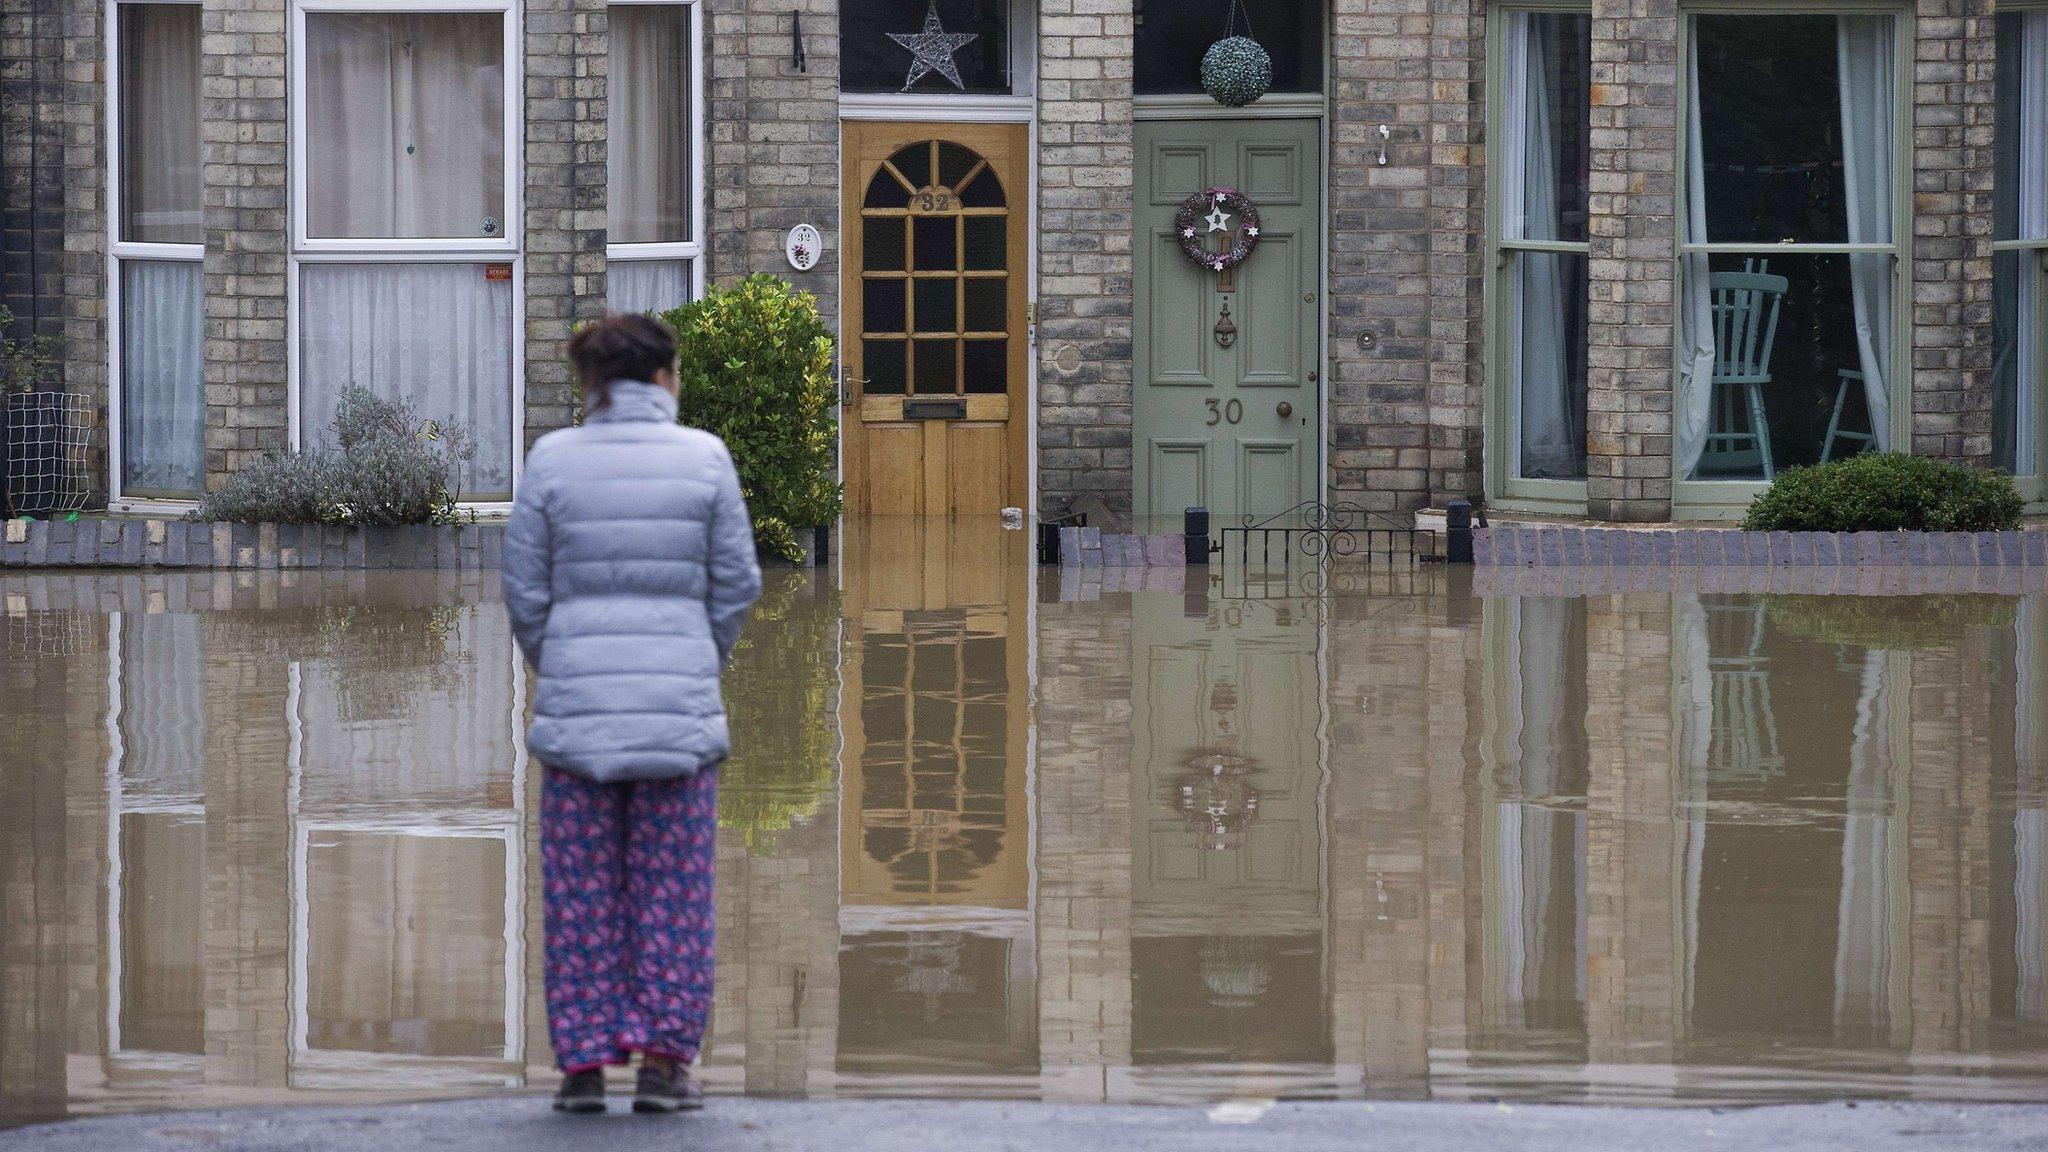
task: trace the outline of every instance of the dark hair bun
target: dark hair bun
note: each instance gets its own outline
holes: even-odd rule
[[[614,313],[579,330],[570,339],[567,349],[584,392],[587,411],[598,411],[608,406],[610,385],[621,380],[650,382],[660,370],[673,368],[678,346],[673,331],[665,324],[647,315]]]

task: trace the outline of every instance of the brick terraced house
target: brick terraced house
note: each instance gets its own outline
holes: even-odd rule
[[[525,443],[574,417],[566,334],[601,311],[671,305],[752,271],[775,271],[819,296],[841,335],[844,476],[857,514],[1091,508],[1108,520],[1171,518],[1199,503],[1228,521],[1323,497],[1396,512],[1470,494],[1496,507],[1635,521],[1729,516],[1776,470],[1877,446],[2005,467],[2048,501],[2048,4],[2006,0],[1246,0],[1236,19],[1271,55],[1270,91],[1241,109],[1204,94],[1200,62],[1233,16],[1224,0],[9,0],[0,19],[0,301],[64,344],[63,383],[103,408],[94,451],[109,501],[136,508],[188,501],[261,453],[316,440],[349,384],[410,396],[423,413],[460,420],[479,442],[466,487],[483,504],[509,499]],[[815,266],[796,271],[785,241],[802,224],[819,232]],[[1206,255],[1254,242],[1243,262],[1218,273]]]

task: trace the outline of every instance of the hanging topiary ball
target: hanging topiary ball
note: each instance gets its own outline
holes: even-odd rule
[[[1243,107],[1256,101],[1270,90],[1272,79],[1271,57],[1259,43],[1247,36],[1230,36],[1215,43],[1207,51],[1201,64],[1201,77],[1204,90],[1220,104],[1230,107]]]

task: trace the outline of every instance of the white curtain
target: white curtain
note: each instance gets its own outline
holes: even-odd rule
[[[1838,18],[1838,61],[1848,242],[1858,244],[1888,244],[1893,242],[1895,118],[1894,111],[1895,59],[1891,16],[1843,16]],[[1856,253],[1849,256],[1854,318],[1860,362],[1871,426],[1878,447],[1883,447],[1889,425],[1889,383],[1893,343],[1894,258],[1889,253]]]
[[[200,618],[190,613],[123,613],[120,627],[119,722],[122,750],[119,770],[124,794],[161,801],[194,801],[204,798],[205,663]]]
[[[312,264],[302,268],[300,285],[301,443],[310,445],[331,443],[331,426],[341,395],[353,383],[385,399],[408,399],[418,417],[459,424],[476,446],[476,455],[463,473],[464,499],[508,499],[511,491],[513,360],[512,281],[490,278],[489,265],[465,264]]]
[[[1850,1036],[1867,1037],[1886,1033],[1890,1026],[1892,908],[1891,869],[1893,812],[1888,734],[1890,723],[1885,705],[1887,652],[1877,649],[1865,649],[1851,745],[1839,892],[1834,1010],[1837,1027]]]
[[[1681,970],[1682,1006],[1688,1014],[1693,1007],[1694,975],[1697,960],[1699,908],[1707,828],[1708,778],[1714,731],[1714,693],[1706,609],[1698,594],[1690,593],[1674,597],[1671,639],[1677,678],[1676,703],[1678,711],[1680,787],[1676,789],[1682,866]]]
[[[308,231],[314,237],[403,238],[500,238],[508,235],[504,201],[504,118],[503,15],[496,13],[396,14],[314,13],[306,15],[306,99]]]
[[[1703,453],[1712,410],[1712,379],[1716,354],[1710,279],[1710,258],[1703,254],[1681,254],[1680,374],[1679,395],[1673,399],[1674,476],[1690,477]],[[1702,145],[1701,80],[1696,39],[1691,43],[1687,69],[1687,182],[1678,199],[1680,243],[1706,243],[1706,176]]]
[[[200,5],[151,3],[120,5],[121,165],[121,239],[146,243],[204,243],[201,209],[200,122]]]
[[[621,313],[642,313],[673,308],[691,300],[691,262],[684,260],[613,260],[608,264],[607,274],[609,310]]]
[[[125,495],[179,498],[200,496],[204,480],[203,267],[200,261],[121,261],[122,486]]]
[[[611,244],[690,241],[689,169],[691,165],[689,107],[690,71],[688,9],[682,6],[628,4],[609,7],[610,73],[607,81],[609,234]]]
[[[1566,346],[1566,293],[1574,280],[1565,276],[1566,255],[1524,252],[1515,256],[1517,300],[1511,318],[1519,433],[1511,446],[1513,475],[1560,478],[1581,475],[1584,431],[1578,428]],[[1502,239],[1560,240],[1557,168],[1558,139],[1553,122],[1555,98],[1548,62],[1559,49],[1555,15],[1511,11],[1505,21],[1504,117],[1510,137],[1502,151]]]
[[[2007,116],[2016,121],[2017,165],[2012,239],[2048,240],[2048,9],[2017,12],[2020,28],[2017,77],[2010,80],[2001,71],[1999,88],[2018,106],[1998,108],[2002,128]],[[2008,378],[2013,382],[2012,426],[2012,470],[2017,474],[2033,474],[2038,470],[2035,425],[2045,341],[2039,329],[2041,280],[2033,263],[2036,254],[2023,252],[2000,258],[2011,262],[2018,284],[2012,303],[2000,305],[2011,310],[2010,330],[2016,343]]]

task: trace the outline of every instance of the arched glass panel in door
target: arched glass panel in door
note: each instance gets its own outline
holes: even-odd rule
[[[951,396],[1006,393],[1009,385],[1009,209],[1000,178],[984,158],[965,146],[945,140],[924,140],[903,147],[882,163],[865,190],[861,211],[863,233],[861,330],[864,390],[869,395]]]

